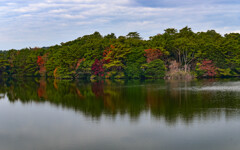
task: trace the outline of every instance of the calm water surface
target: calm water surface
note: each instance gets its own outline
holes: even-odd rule
[[[77,82],[37,79],[29,79],[7,80],[0,79],[0,150],[84,150],[133,149],[190,150],[240,150],[240,80],[198,80],[189,82],[177,81],[112,81],[108,80],[100,82],[77,81]]]

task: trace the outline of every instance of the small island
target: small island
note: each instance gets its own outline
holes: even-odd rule
[[[219,77],[235,77],[240,75],[240,33],[230,33],[223,36],[212,29],[205,32],[193,32],[190,27],[185,27],[179,30],[172,28],[166,29],[164,33],[155,35],[146,40],[140,37],[139,32],[131,32],[125,36],[116,37],[113,33],[103,36],[98,32],[78,38],[74,40],[50,47],[34,48],[26,48],[19,50],[12,49],[0,52],[0,76],[7,77],[49,77],[59,79],[144,79],[148,78],[155,79],[159,78],[172,79],[212,78]]]

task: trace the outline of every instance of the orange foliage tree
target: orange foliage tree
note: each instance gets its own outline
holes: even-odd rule
[[[147,63],[149,63],[154,60],[159,59],[163,54],[163,52],[161,50],[157,49],[147,49],[143,51],[145,51],[144,57],[145,56],[147,59]]]

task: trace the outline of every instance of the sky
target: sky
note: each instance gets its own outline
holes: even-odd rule
[[[98,30],[103,36],[114,32],[117,36],[126,35],[130,32],[139,32],[141,36],[145,39],[156,34],[163,33],[165,28],[173,28],[180,29],[186,26],[190,27],[195,32],[205,31],[213,29],[222,34],[234,32],[240,33],[240,0],[0,0],[0,50],[19,49],[29,47],[38,47],[49,46],[73,40],[84,35],[91,34]]]

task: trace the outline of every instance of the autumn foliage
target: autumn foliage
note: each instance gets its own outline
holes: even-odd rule
[[[43,77],[46,72],[46,69],[45,64],[47,60],[47,54],[43,55],[45,56],[38,56],[37,63],[39,67],[39,72]]]
[[[112,51],[115,47],[112,45],[111,44],[110,48],[105,49],[103,52],[103,57],[104,63],[109,63],[110,62],[112,57],[111,58]]]
[[[101,60],[96,59],[91,68],[92,71],[94,75],[103,77],[104,75],[104,70],[103,66],[104,62],[105,61]]]
[[[112,51],[112,49],[116,48],[115,47],[111,45],[110,48],[105,49],[103,53],[103,57],[109,57],[109,56]]]
[[[85,62],[85,58],[81,58],[83,59],[79,59],[77,62],[76,68],[74,69],[78,69],[80,65],[84,60]]]
[[[206,73],[202,76],[206,76],[213,77],[217,74],[216,72],[216,68],[213,62],[211,61],[213,60],[203,60],[201,66],[200,64],[199,69],[205,72]]]
[[[154,60],[159,59],[163,54],[161,50],[157,49],[146,49],[145,51],[144,49],[145,53],[144,55],[147,59],[147,63],[149,63]]]
[[[56,67],[53,74],[56,79],[57,77],[57,71],[59,67]]]
[[[42,56],[38,56],[37,63],[39,66],[43,65],[44,64],[44,60],[43,60]]]

